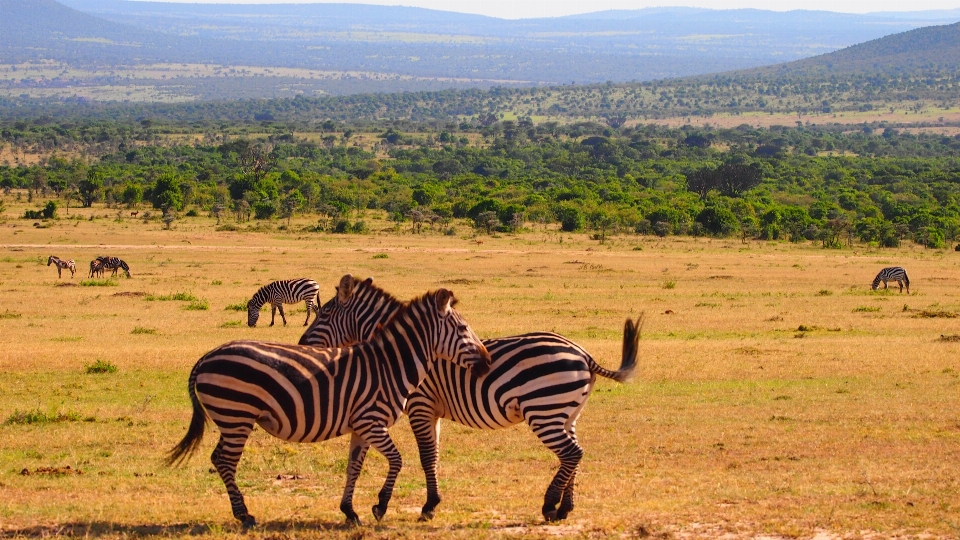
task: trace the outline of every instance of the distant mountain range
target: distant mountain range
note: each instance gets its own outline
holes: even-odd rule
[[[560,84],[659,79],[762,66],[809,57],[894,33],[960,20],[960,10],[935,12],[850,14],[816,11],[711,10],[690,8],[655,8],[632,11],[609,11],[557,18],[510,20],[417,8],[346,4],[195,4],[105,0],[0,0],[0,11],[13,16],[0,18],[0,62],[48,56],[77,63],[203,62],[397,74],[419,77],[472,79],[479,86],[494,84]]]

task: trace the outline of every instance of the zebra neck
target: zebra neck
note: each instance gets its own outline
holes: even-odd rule
[[[377,368],[382,378],[381,387],[391,403],[402,408],[408,395],[412,393],[425,378],[430,364],[437,361],[435,353],[431,348],[430,329],[426,328],[401,313],[372,340],[361,344],[367,354],[376,357]]]
[[[364,340],[369,342],[380,327],[386,325],[400,310],[404,305],[399,302],[390,300],[386,298],[382,298],[378,300],[379,305],[372,308],[371,316],[366,318],[360,322],[359,335],[365,336]]]

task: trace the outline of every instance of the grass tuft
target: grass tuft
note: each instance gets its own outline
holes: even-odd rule
[[[830,290],[826,289],[822,289],[816,293],[820,296],[829,296],[833,294],[834,293]]]
[[[3,421],[3,425],[40,425],[53,423],[72,422],[78,422],[85,419],[79,413],[75,412],[61,413],[63,412],[47,413],[37,409],[33,410],[21,411],[17,409]]]
[[[851,311],[857,313],[865,313],[880,312],[882,308],[875,306],[858,306]]]
[[[85,366],[84,373],[89,374],[109,374],[117,372],[118,368],[113,364],[107,361],[98,359],[93,363]]]
[[[114,286],[118,286],[119,282],[113,278],[109,278],[105,279],[90,279],[81,281],[79,285],[86,287],[95,287]]]
[[[131,334],[143,334],[152,335],[157,333],[157,329],[137,326],[132,330]]]
[[[674,289],[676,286],[676,282],[673,280],[666,280],[662,283],[661,287],[664,289]]]
[[[244,323],[241,321],[226,321],[220,325],[220,328],[241,328]]]
[[[148,301],[185,301],[190,302],[200,300],[190,292],[177,292],[172,294],[156,296],[152,295],[147,295],[144,299]]]
[[[20,319],[22,316],[22,314],[15,312],[10,311],[6,310],[2,313],[0,313],[0,319]]]
[[[225,307],[225,311],[232,311],[241,312],[247,310],[247,305],[244,303],[237,303],[235,304],[231,304]]]
[[[186,310],[203,311],[209,310],[209,303],[205,300],[200,299],[191,301],[188,305],[182,307]]]
[[[380,253],[375,255],[371,258],[376,259],[385,259],[389,258],[387,253]]]

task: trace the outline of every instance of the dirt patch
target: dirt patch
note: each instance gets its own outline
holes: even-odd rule
[[[69,282],[63,282],[55,284],[55,287],[74,287],[79,286],[75,283]]]
[[[960,342],[960,335],[954,334],[952,335],[941,335],[936,341],[943,342]]]
[[[144,297],[148,293],[137,291],[127,291],[115,293],[110,296],[117,297]]]
[[[27,467],[21,470],[20,474],[24,476],[41,475],[66,476],[67,475],[81,475],[84,473],[79,469],[74,469],[68,465],[61,467],[40,467],[31,472]]]
[[[483,280],[473,280],[465,278],[454,278],[452,279],[440,280],[439,283],[441,284],[464,285],[469,285],[478,284],[483,282]]]
[[[926,310],[922,310],[913,315],[913,318],[955,318],[958,316],[957,313],[950,311],[940,311]]]

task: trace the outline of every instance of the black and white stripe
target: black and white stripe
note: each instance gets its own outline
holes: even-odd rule
[[[234,516],[246,525],[254,525],[234,477],[246,441],[256,424],[279,439],[298,442],[318,442],[351,433],[347,480],[340,507],[349,522],[360,523],[352,503],[354,487],[367,451],[372,446],[387,458],[390,469],[373,512],[378,521],[385,513],[402,460],[387,430],[399,419],[408,395],[420,384],[429,369],[441,358],[482,374],[489,368],[489,355],[478,338],[456,310],[452,292],[442,289],[411,301],[370,341],[348,348],[333,349],[252,341],[230,342],[204,355],[193,368],[187,384],[194,411],[187,434],[168,456],[171,465],[191,455],[201,443],[207,415],[217,425],[221,436],[211,459],[226,486]]]
[[[901,267],[888,267],[881,270],[874,279],[872,285],[872,290],[877,290],[882,280],[885,289],[888,289],[887,281],[895,281],[898,283],[901,294],[905,286],[908,294],[910,283],[905,269]]]
[[[546,520],[564,519],[574,507],[574,486],[577,469],[583,454],[575,433],[576,422],[594,386],[597,375],[623,382],[631,377],[636,363],[641,317],[636,323],[627,319],[624,329],[621,368],[617,371],[607,370],[596,363],[590,354],[577,344],[558,334],[542,332],[483,341],[493,360],[490,372],[480,377],[449,363],[438,364],[409,398],[405,407],[417,440],[427,485],[427,500],[422,509],[421,520],[430,519],[440,499],[437,481],[439,419],[444,418],[478,429],[502,429],[525,421],[545,446],[558,455],[560,466],[545,494],[542,512]],[[300,343],[321,346],[337,346],[370,339],[378,327],[403,308],[404,304],[374,285],[371,278],[361,282],[348,275],[342,278],[335,297],[322,306],[316,320],[301,338]]]
[[[267,303],[271,304],[271,321],[270,326],[274,325],[276,312],[279,311],[285,326],[287,323],[283,309],[283,304],[295,304],[301,301],[305,302],[307,315],[303,326],[307,326],[311,312],[317,310],[317,296],[319,289],[317,282],[309,279],[300,278],[291,280],[281,280],[273,282],[259,289],[247,304],[248,316],[248,325],[252,327],[257,324],[261,307]]]
[[[62,270],[67,269],[71,272],[71,279],[74,277],[76,270],[75,260],[63,260],[55,256],[49,256],[48,259],[47,266],[49,266],[52,264],[56,265],[58,272],[58,279],[62,277]]]
[[[111,256],[98,256],[95,260],[91,262],[91,278],[94,274],[101,275],[107,270],[112,270],[112,276],[116,276],[118,271],[122,269],[129,279],[131,276],[128,264],[119,258]]]

